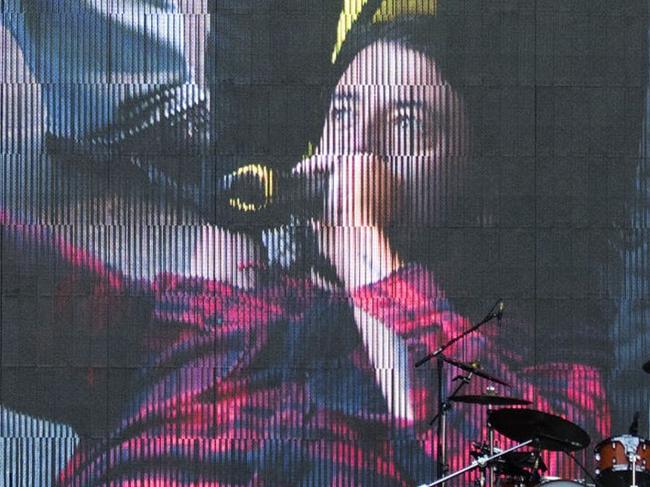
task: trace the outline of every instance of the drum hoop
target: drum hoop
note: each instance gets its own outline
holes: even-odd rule
[[[557,477],[545,477],[537,484],[534,486],[537,487],[548,486],[555,483],[566,483],[572,486],[576,486],[585,487],[588,485],[584,479],[577,480],[575,479],[568,479]]]
[[[620,435],[616,436],[610,437],[598,443],[594,448],[594,452],[597,453],[605,446],[609,444],[616,443],[621,444],[626,452],[634,451],[633,452],[639,451],[638,450],[641,445],[648,445],[648,441],[644,438],[630,435]]]
[[[601,473],[598,477],[602,476],[604,473],[611,472],[622,472],[631,471],[631,464],[628,463],[624,464],[617,464],[611,467],[602,470]],[[647,472],[646,468],[642,465],[637,463],[635,467],[637,472]]]

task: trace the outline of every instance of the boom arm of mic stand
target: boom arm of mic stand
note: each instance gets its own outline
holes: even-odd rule
[[[491,312],[488,316],[479,322],[455,337],[451,339],[445,344],[426,356],[415,363],[416,368],[421,366],[430,360],[438,356],[439,355],[452,345],[466,336],[475,331],[481,326],[486,323],[490,321],[495,317]]]
[[[494,454],[492,456],[484,457],[453,473],[445,476],[429,484],[422,484],[418,487],[434,487],[467,472],[477,468],[486,466],[494,460],[513,451],[517,450],[534,442],[535,440],[531,439],[502,451]]]

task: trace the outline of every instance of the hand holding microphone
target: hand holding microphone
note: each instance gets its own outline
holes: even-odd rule
[[[384,159],[372,154],[351,154],[338,156],[315,156],[301,162],[293,171],[298,174],[313,175],[326,178],[322,200],[322,211],[311,222],[318,241],[319,251],[332,265],[339,279],[348,291],[380,280],[398,269],[403,264],[391,247],[386,230],[396,213],[401,182]]]

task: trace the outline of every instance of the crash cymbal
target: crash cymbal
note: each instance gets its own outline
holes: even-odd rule
[[[492,375],[485,372],[480,369],[478,364],[474,363],[470,364],[454,360],[442,355],[437,356],[444,361],[467,372],[472,372],[476,375],[491,381],[505,386],[510,388],[510,384]]]
[[[555,451],[576,451],[584,448],[590,444],[590,437],[584,430],[577,425],[558,416],[531,409],[515,409],[509,408],[491,411],[488,416],[488,421],[494,429],[506,437],[518,442],[526,441],[531,439],[535,440],[535,446],[541,449]]]
[[[644,371],[645,372],[650,374],[650,360],[646,362],[642,367]]]
[[[495,395],[485,394],[480,395],[459,395],[448,398],[455,402],[485,405],[511,406],[518,405],[528,405],[532,404],[531,401],[513,397]]]

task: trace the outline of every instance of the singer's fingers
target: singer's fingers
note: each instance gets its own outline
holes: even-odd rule
[[[361,153],[346,155],[316,155],[303,160],[294,167],[292,173],[300,175],[326,175],[328,182],[324,200],[323,219],[328,225],[361,226],[366,225],[383,227],[388,225],[397,211],[399,190],[401,189],[401,180],[399,174],[382,158],[373,154]]]
[[[384,159],[370,154],[357,154],[340,158],[339,162],[332,167],[329,178],[327,199],[324,214],[324,218],[326,222],[333,225],[350,226],[376,226],[383,227],[389,224],[396,212],[400,183],[396,174],[391,169]]]

